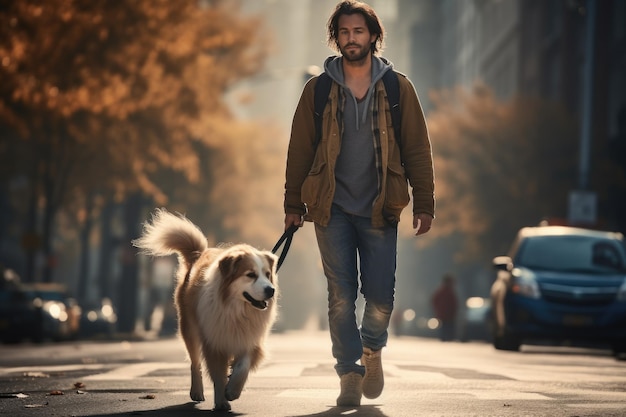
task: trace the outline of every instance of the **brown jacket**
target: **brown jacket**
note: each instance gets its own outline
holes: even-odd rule
[[[382,80],[377,81],[373,99],[378,100],[378,108],[386,111],[378,111],[378,122],[381,147],[381,160],[382,173],[381,190],[372,207],[372,226],[382,227],[386,220],[393,222],[399,221],[401,211],[409,204],[407,178],[412,188],[413,200],[413,214],[424,213],[434,216],[434,174],[431,147],[423,112],[413,85],[405,76],[399,75],[400,105],[402,113],[401,137],[402,159],[394,134],[389,106]],[[321,141],[315,149],[314,96],[314,87],[318,77],[313,77],[305,86],[294,115],[287,159],[284,208],[285,213],[304,214],[304,219],[326,226],[330,218],[330,211],[335,190],[335,165],[341,146],[340,125],[336,119],[339,96],[338,85],[333,82],[323,116]]]

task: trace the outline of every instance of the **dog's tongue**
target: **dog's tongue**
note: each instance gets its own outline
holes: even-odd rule
[[[267,302],[264,300],[259,301],[259,300],[254,299],[249,293],[245,292],[243,294],[246,299],[247,300],[255,307],[261,310],[263,310],[267,308]]]

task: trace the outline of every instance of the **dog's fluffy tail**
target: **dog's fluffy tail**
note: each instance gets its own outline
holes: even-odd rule
[[[141,237],[132,242],[135,247],[140,248],[143,254],[155,256],[164,256],[176,253],[184,260],[188,271],[208,245],[207,239],[200,229],[190,221],[182,215],[175,215],[170,213],[164,209],[157,209],[153,215],[151,222],[144,223],[143,230]]]

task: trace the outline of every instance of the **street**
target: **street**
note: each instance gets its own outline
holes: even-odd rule
[[[372,416],[376,417],[429,416],[622,416],[626,414],[626,361],[616,361],[608,351],[565,347],[523,346],[521,352],[502,352],[485,343],[441,342],[437,340],[404,336],[391,338],[383,354],[386,383],[384,393],[375,400],[364,399],[360,408],[338,408],[334,407],[339,385],[333,367],[328,333],[321,331],[295,331],[271,335],[267,345],[271,354],[258,372],[252,374],[240,399],[232,402],[232,412],[212,412],[212,383],[205,384],[206,403],[193,403],[189,397],[189,374],[182,342],[176,338],[130,341],[88,341],[0,346],[0,415],[13,416],[269,416]]]

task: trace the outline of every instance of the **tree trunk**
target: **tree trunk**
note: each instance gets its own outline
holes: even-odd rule
[[[37,190],[39,185],[37,164],[36,160],[33,164],[30,181],[30,194],[28,204],[28,214],[26,220],[25,232],[21,243],[25,251],[26,255],[25,273],[23,277],[24,282],[34,282],[36,273],[35,269],[36,255],[40,245],[40,239],[37,230],[37,208],[38,194]]]
[[[94,197],[93,193],[89,193],[86,199],[85,216],[85,220],[80,232],[80,245],[81,251],[79,263],[79,270],[77,294],[78,299],[81,304],[84,304],[87,299],[87,286],[89,279],[90,249],[89,239],[93,226],[93,221]]]
[[[124,333],[133,332],[135,328],[135,324],[137,317],[138,285],[139,283],[138,274],[139,270],[137,261],[136,250],[132,245],[131,241],[139,236],[141,220],[140,219],[142,208],[143,199],[141,195],[137,193],[129,197],[126,202],[124,210],[125,239],[122,243],[122,265],[121,280],[119,285],[118,330]]]
[[[112,223],[115,211],[115,203],[108,202],[103,207],[100,220],[100,234],[101,238],[100,247],[100,252],[98,269],[98,278],[99,294],[100,298],[105,298],[113,299],[112,274],[113,255],[116,244],[115,244],[112,232]]]

